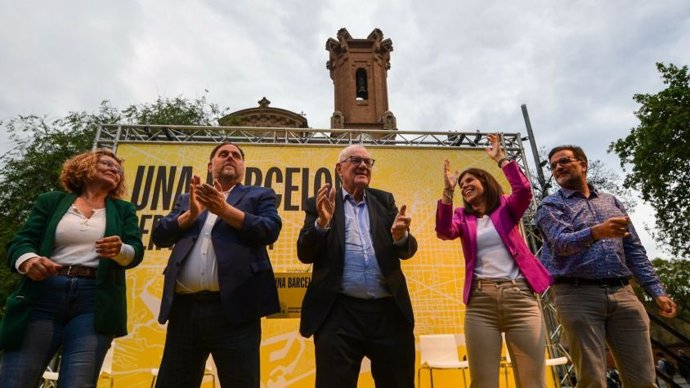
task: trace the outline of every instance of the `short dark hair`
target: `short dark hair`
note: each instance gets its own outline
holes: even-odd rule
[[[552,155],[560,151],[567,150],[571,150],[573,154],[576,159],[583,161],[588,165],[588,160],[586,155],[582,148],[578,146],[572,145],[562,145],[555,147],[549,152],[548,157],[550,163]]]
[[[483,197],[486,203],[486,214],[491,214],[500,204],[500,200],[504,190],[493,176],[485,170],[477,168],[470,168],[463,171],[458,178],[458,185],[460,181],[467,173],[477,178],[481,183],[484,189]],[[467,201],[463,197],[464,208],[467,213],[470,214],[478,215]]]
[[[236,144],[231,142],[223,142],[215,146],[211,152],[209,157],[209,161],[212,161],[218,149],[225,145],[230,145],[234,146],[239,150],[243,160],[245,159],[245,155],[243,151],[240,146]]]

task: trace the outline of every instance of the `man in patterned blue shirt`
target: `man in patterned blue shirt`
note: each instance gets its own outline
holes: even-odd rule
[[[587,157],[580,147],[567,145],[554,148],[549,153],[550,168],[561,189],[544,200],[537,211],[537,225],[544,239],[541,261],[556,279],[552,291],[560,321],[564,328],[569,348],[578,378],[577,388],[606,386],[606,343],[610,349],[620,373],[624,386],[645,387],[656,387],[654,363],[650,340],[649,320],[645,309],[632,290],[628,280],[634,276],[637,282],[657,303],[660,315],[671,318],[676,315],[676,305],[667,295],[647,256],[622,204],[612,195],[599,191],[588,183],[586,175],[588,167]]]

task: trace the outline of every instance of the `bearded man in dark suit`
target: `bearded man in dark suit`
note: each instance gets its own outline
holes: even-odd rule
[[[213,185],[201,183],[198,176],[193,177],[190,193],[180,196],[171,213],[155,225],[152,235],[153,242],[160,247],[174,246],[165,271],[165,280],[159,322],[168,324],[165,347],[156,387],[200,387],[205,364],[210,352],[216,364],[221,385],[229,387],[260,388],[259,376],[261,329],[260,317],[280,311],[274,276],[266,247],[277,240],[282,224],[276,208],[276,196],[272,189],[241,184],[245,171],[244,153],[238,145],[223,143],[213,148],[207,168],[214,180]]]

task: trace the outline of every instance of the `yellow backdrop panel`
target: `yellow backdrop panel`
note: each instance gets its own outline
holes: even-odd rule
[[[411,230],[420,243],[416,256],[402,264],[410,290],[416,319],[415,334],[463,333],[464,306],[462,300],[464,265],[459,241],[442,241],[436,238],[434,230],[436,201],[440,198],[443,186],[442,175],[444,158],[450,159],[453,170],[479,166],[493,173],[507,189],[507,183],[496,165],[483,150],[456,150],[432,148],[373,148],[369,149],[376,162],[372,174],[372,186],[394,193],[398,207],[405,203],[412,218]],[[156,248],[150,241],[150,232],[155,219],[169,212],[179,194],[187,191],[192,173],[207,179],[207,164],[213,145],[183,144],[123,144],[118,145],[117,153],[126,160],[124,164],[131,201],[137,205],[144,243],[147,249],[143,264],[128,272],[129,336],[118,339],[114,362],[115,381],[117,386],[134,387],[149,387],[151,380],[151,369],[159,367],[166,329],[156,321],[159,308],[163,282],[162,272],[170,251]],[[243,145],[248,169],[246,179],[252,184],[272,187],[278,195],[283,226],[279,240],[268,249],[275,272],[297,273],[310,271],[309,266],[299,263],[296,254],[296,240],[304,219],[302,200],[315,194],[315,187],[334,179],[334,166],[341,147],[319,146]],[[314,380],[314,362],[313,341],[300,336],[298,332],[299,318],[273,318],[262,321],[261,370],[262,387],[271,388],[287,387],[312,388]],[[374,387],[368,364],[364,362],[359,387]],[[451,375],[448,386],[455,386],[460,375]],[[444,386],[441,375],[436,386]],[[456,197],[456,206],[461,199]]]

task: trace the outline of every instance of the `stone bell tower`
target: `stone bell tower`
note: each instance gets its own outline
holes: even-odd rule
[[[337,39],[329,38],[326,43],[326,49],[329,53],[329,59],[326,66],[334,83],[334,112],[331,118],[331,128],[397,130],[396,118],[388,109],[387,78],[387,72],[390,67],[390,52],[393,51],[392,41],[388,38],[384,40],[382,31],[377,28],[372,31],[366,39],[354,39],[344,27],[337,32]]]

